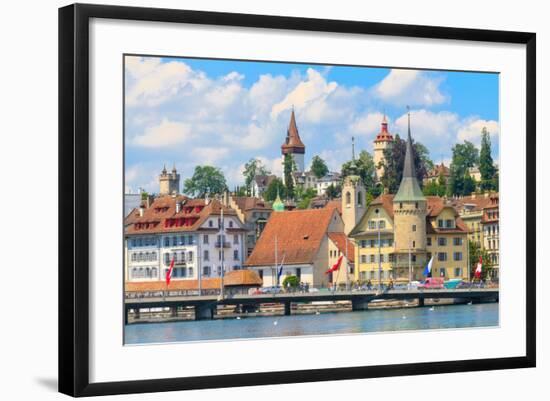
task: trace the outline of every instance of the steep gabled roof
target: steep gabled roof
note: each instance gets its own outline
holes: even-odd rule
[[[301,140],[296,123],[294,109],[292,109],[289,125],[286,138],[281,148],[282,148],[283,152],[288,151],[299,153],[305,153],[305,146]]]
[[[284,264],[308,264],[313,263],[321,244],[327,233],[332,217],[336,212],[334,208],[297,210],[272,213],[251,255],[245,263],[246,266],[267,266],[275,264],[275,243],[277,242],[278,263],[281,263],[284,256]]]
[[[354,254],[354,248],[355,250],[354,243],[342,232],[332,232],[327,234],[330,239],[336,246],[341,253],[345,256],[347,251],[347,257],[350,263],[355,263]],[[346,247],[346,240],[347,242],[347,250]]]

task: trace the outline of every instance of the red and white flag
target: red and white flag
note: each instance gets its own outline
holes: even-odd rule
[[[327,274],[328,274],[335,271],[339,270],[340,266],[342,261],[343,255],[341,255],[335,264],[324,273]]]
[[[166,273],[166,285],[169,285],[171,280],[174,263],[174,259],[173,257],[169,268],[169,269]]]
[[[475,278],[480,278],[482,270],[482,258],[480,255],[479,260],[479,261],[476,267],[476,269],[474,273]]]

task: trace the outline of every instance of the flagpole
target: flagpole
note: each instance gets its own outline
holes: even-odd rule
[[[220,295],[223,300],[224,297],[224,272],[225,268],[224,264],[225,250],[224,246],[225,246],[224,224],[223,207],[223,205],[221,205],[221,220],[220,218],[221,230],[220,242],[221,254],[222,258],[221,259],[221,282]]]

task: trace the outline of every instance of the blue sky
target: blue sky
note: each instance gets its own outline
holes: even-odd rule
[[[164,164],[171,168],[175,164],[183,179],[191,176],[196,165],[209,164],[221,168],[230,188],[243,183],[242,170],[249,158],[258,158],[275,174],[281,174],[280,147],[286,135],[290,111],[294,106],[299,131],[306,148],[305,162],[307,167],[314,155],[320,155],[332,170],[338,171],[341,164],[351,158],[351,136],[356,137],[356,148],[372,151],[372,141],[378,132],[383,114],[388,116],[390,133],[406,133],[406,106],[411,108],[411,130],[414,138],[426,145],[434,162],[450,161],[452,144],[469,140],[479,146],[481,129],[486,126],[491,134],[494,158],[498,158],[499,110],[499,75],[492,73],[458,72],[260,62],[127,56],[125,60],[125,138],[126,190],[134,192],[141,188],[151,192],[158,192],[157,177]]]

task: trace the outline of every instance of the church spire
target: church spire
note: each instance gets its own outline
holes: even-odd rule
[[[394,202],[411,201],[415,201],[426,200],[419,185],[417,180],[414,162],[414,150],[412,145],[412,141],[410,125],[410,109],[408,112],[408,132],[407,139],[405,160],[404,162],[402,178],[399,189],[394,199]]]

